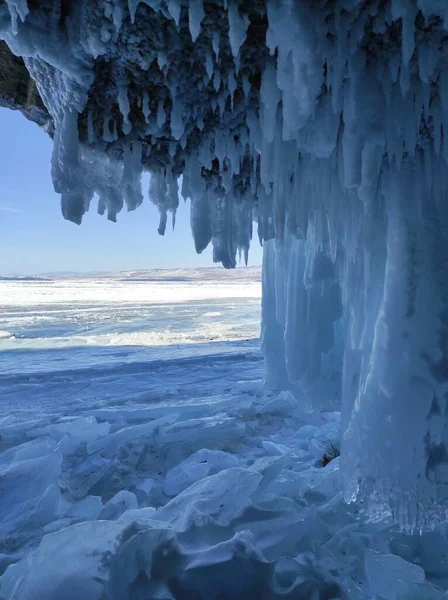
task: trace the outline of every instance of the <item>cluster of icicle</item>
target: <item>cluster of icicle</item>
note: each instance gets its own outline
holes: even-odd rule
[[[229,0],[99,0],[79,3],[79,8],[69,17],[27,7],[26,0],[9,0],[0,9],[0,36],[25,60],[56,126],[53,166],[54,187],[62,194],[64,216],[79,222],[94,193],[112,220],[125,203],[132,210],[142,202],[140,175],[150,152],[157,153],[162,138],[173,161],[152,169],[150,196],[161,212],[160,233],[164,231],[168,212],[176,213],[179,181],[182,175],[182,195],[191,200],[191,224],[197,250],[202,251],[212,240],[215,260],[234,267],[237,251],[248,252],[254,219],[265,245],[263,291],[263,338],[268,384],[279,387],[290,386],[313,406],[342,403],[344,424],[343,471],[347,498],[364,497],[372,515],[391,511],[406,529],[422,528],[448,515],[448,432],[446,426],[448,379],[447,191],[448,187],[448,4],[443,0],[268,0],[264,3]],[[88,107],[89,90],[96,85],[95,70],[99,60],[115,61],[117,76],[101,88],[104,105],[113,90],[121,118],[105,113],[102,126],[88,113],[86,142],[78,142],[78,115]],[[143,38],[150,35],[142,15],[150,14],[179,33],[177,43],[187,43],[196,50],[194,72],[187,73],[172,61],[180,54],[162,38],[142,53]],[[130,63],[147,70],[155,59],[171,100],[155,105],[149,90],[138,88],[129,76]],[[267,20],[266,53],[261,59],[251,55],[246,39],[253,15],[262,5]],[[131,107],[136,102],[145,119],[143,128],[135,130]],[[216,125],[207,129],[204,118],[204,101],[210,105]],[[250,59],[260,67],[260,78],[249,77]],[[107,151],[101,154],[90,146],[101,137]],[[121,156],[114,155],[114,142],[125,140]],[[53,25],[66,19],[64,34]],[[214,10],[220,23],[212,29]]]
[[[237,1],[225,4],[192,0],[187,2],[152,0],[100,0],[76,3],[68,15],[62,14],[60,5],[47,0],[28,6],[26,0],[12,0],[0,7],[0,34],[15,54],[22,56],[55,123],[52,175],[55,189],[61,195],[63,216],[79,224],[96,193],[100,212],[114,222],[123,206],[132,211],[142,203],[141,174],[147,168],[151,173],[149,196],[160,212],[159,233],[164,234],[169,212],[173,217],[173,225],[180,194],[191,201],[192,227],[196,248],[199,253],[212,241],[215,261],[233,268],[238,253],[248,254],[253,222],[258,216],[254,199],[263,194],[258,191],[257,165],[254,135],[260,138],[257,114],[249,115],[257,133],[246,127],[246,104],[250,99],[249,68],[241,69],[239,55],[249,24],[248,15],[240,15]],[[207,11],[213,30],[201,27]],[[233,202],[236,185],[240,187],[237,203]],[[80,115],[85,119],[84,131],[80,131]]]

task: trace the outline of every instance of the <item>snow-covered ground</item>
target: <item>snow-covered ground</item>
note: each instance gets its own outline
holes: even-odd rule
[[[338,463],[340,416],[337,412],[303,413],[299,401],[286,392],[276,393],[262,389],[263,363],[259,348],[260,281],[249,273],[246,281],[225,276],[204,280],[184,273],[156,278],[141,273],[97,278],[0,282],[0,451],[0,597],[4,600],[212,600],[216,599],[379,600],[420,600],[440,598],[448,585],[448,539],[442,529],[421,537],[401,534],[385,519],[368,524],[359,505],[346,505],[341,498]]]

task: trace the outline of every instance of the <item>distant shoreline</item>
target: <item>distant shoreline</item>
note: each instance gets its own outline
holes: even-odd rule
[[[19,282],[23,281],[40,282],[48,282],[53,280],[49,277],[41,276],[20,276],[22,275],[14,276],[1,276],[0,274],[0,282],[3,281],[15,281]]]
[[[225,269],[221,267],[188,268],[168,269],[143,269],[122,271],[98,272],[53,272],[30,276],[24,275],[0,275],[0,281],[17,282],[49,282],[56,279],[112,279],[124,282],[163,282],[214,281],[218,280],[227,281],[261,280],[261,265],[251,267],[238,267],[234,269]]]

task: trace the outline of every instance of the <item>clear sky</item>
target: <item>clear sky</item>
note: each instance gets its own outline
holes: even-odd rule
[[[18,112],[0,108],[0,274],[32,274],[56,271],[105,271],[160,268],[212,266],[212,252],[210,247],[200,255],[195,254],[189,223],[189,207],[182,202],[177,214],[175,232],[169,226],[164,237],[157,235],[158,211],[145,194],[148,178],[144,178],[144,204],[135,211],[129,213],[124,210],[119,214],[117,223],[110,223],[105,216],[98,215],[93,202],[80,227],[64,220],[60,211],[60,199],[53,189],[50,172],[52,142],[38,126],[30,122]],[[251,265],[261,265],[261,252],[258,241],[254,240],[249,259]]]

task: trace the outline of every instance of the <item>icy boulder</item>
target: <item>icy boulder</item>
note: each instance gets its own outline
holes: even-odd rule
[[[365,555],[365,565],[367,578],[371,593],[379,596],[387,600],[398,600],[398,593],[399,587],[403,584],[418,584],[423,582],[425,578],[425,573],[423,569],[417,565],[409,563],[398,556],[387,554],[382,554],[367,548]]]
[[[321,498],[324,497],[328,500],[334,497],[337,493],[341,491],[341,481],[339,469],[339,457],[332,460],[324,469],[319,469],[319,473],[315,477],[307,492],[307,497],[309,500],[317,495]]]
[[[61,473],[62,454],[57,452],[36,458],[15,462],[0,468],[0,478],[2,491],[0,495],[0,537],[5,539],[13,532],[31,522],[38,525],[44,525],[54,518],[60,494],[57,484]]]
[[[60,439],[58,448],[65,455],[73,454],[82,444],[89,444],[102,437],[107,436],[110,430],[110,424],[106,422],[104,423],[97,423],[96,417],[91,416],[76,419],[67,423],[51,426],[50,431],[50,436],[56,440]]]
[[[169,496],[175,496],[197,481],[211,475],[223,470],[238,466],[238,462],[236,458],[228,453],[217,450],[201,449],[183,461],[167,473],[164,485],[164,493]]]
[[[259,410],[260,414],[285,417],[291,416],[294,411],[300,408],[300,402],[288,391],[284,391],[268,402]]]
[[[268,456],[280,456],[290,454],[291,451],[289,447],[283,444],[274,443],[268,440],[263,440],[262,445]]]
[[[176,413],[150,421],[150,422],[123,428],[110,435],[88,444],[87,449],[90,454],[97,453],[101,453],[109,457],[114,455],[117,451],[119,447],[129,443],[132,443],[145,438],[149,438],[161,427],[174,423],[177,419],[179,415]]]
[[[129,521],[97,521],[82,523],[44,537],[38,549],[23,563],[10,567],[2,579],[1,596],[10,600],[101,600],[105,598],[111,560],[125,538],[127,529],[133,528]]]
[[[258,493],[264,491],[280,472],[290,464],[290,460],[287,456],[282,455],[278,456],[269,456],[258,459],[249,467],[249,470],[261,474],[263,478],[258,489]]]
[[[448,589],[448,536],[444,533],[443,530],[429,532],[424,535],[414,538],[417,542],[417,550],[418,562],[424,569],[428,578],[439,583],[443,588]]]
[[[137,499],[141,502],[147,503],[149,500],[154,487],[154,479],[148,478],[138,484],[136,488],[136,493]]]
[[[122,519],[126,519],[134,521],[138,521],[141,519],[149,520],[153,520],[156,509],[153,507],[144,507],[142,508],[132,508],[125,510],[121,517]]]
[[[98,455],[92,455],[87,457],[70,472],[70,488],[73,498],[80,499],[86,496],[90,491],[105,475],[112,463],[111,459],[105,458]]]
[[[110,520],[119,518],[126,510],[138,508],[138,502],[135,494],[126,490],[121,490],[112,498],[106,503],[99,516],[100,520]]]
[[[10,565],[15,563],[15,559],[12,557],[6,554],[2,553],[0,553],[0,577]]]
[[[49,438],[38,438],[33,440],[32,440],[11,448],[0,455],[0,465],[5,465],[24,460],[33,459],[50,454],[54,449],[56,445],[55,441]]]
[[[1,442],[8,446],[13,446],[16,444],[20,444],[26,440],[36,437],[36,432],[38,432],[38,428],[43,427],[48,425],[48,420],[43,418],[41,419],[34,419],[26,421],[21,420],[17,421],[6,418],[3,421],[4,425],[0,425]]]
[[[443,595],[443,593],[434,586],[428,583],[412,583],[400,582],[398,586],[397,600],[446,600],[448,595]]]
[[[157,510],[156,515],[158,519],[169,521],[177,526],[184,528],[188,526],[190,517],[195,518],[193,513],[198,512],[212,517],[220,524],[225,525],[242,512],[245,506],[252,503],[251,496],[257,489],[263,477],[260,473],[254,472],[240,468],[231,468],[205,478],[195,483],[170,501],[163,507]]]
[[[103,504],[100,497],[96,496],[89,496],[78,502],[66,505],[63,513],[64,517],[79,521],[94,520],[98,518],[103,508]]]
[[[245,424],[238,421],[238,420],[223,413],[220,413],[213,416],[187,420],[179,422],[165,428],[161,433],[159,440],[161,445],[177,443],[189,444],[193,447],[202,447],[206,444],[212,442],[218,443],[229,442],[243,437],[246,430]]]
[[[107,423],[98,424],[95,417],[90,416],[88,417],[81,417],[73,419],[65,419],[58,423],[50,425],[43,430],[43,432],[48,433],[51,438],[57,441],[62,440],[66,435],[71,436],[78,436],[86,441],[90,438],[94,439],[103,431],[107,434],[109,430],[109,427]]]

